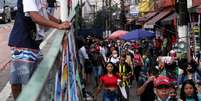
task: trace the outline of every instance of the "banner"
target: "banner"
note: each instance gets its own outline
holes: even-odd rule
[[[75,55],[76,57],[75,53],[76,55],[75,48],[75,44],[74,42],[73,31],[74,33],[73,28],[70,32],[70,34],[68,34],[68,40],[69,38],[68,43],[68,47],[69,45],[68,52],[69,52],[68,57],[68,63],[69,65],[68,76],[69,74],[68,78],[69,76],[68,83],[69,83],[68,86],[69,89],[68,90],[69,94],[67,95],[69,96],[68,101],[79,101],[78,96],[76,95],[78,95],[77,91],[79,90],[77,90],[78,86],[77,88],[76,77],[76,71],[75,73],[76,69],[76,61],[75,63],[76,58]]]

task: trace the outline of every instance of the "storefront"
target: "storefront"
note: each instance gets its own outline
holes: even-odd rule
[[[160,12],[146,22],[143,27],[146,29],[155,31],[157,38],[161,38],[166,41],[163,42],[163,55],[166,55],[168,51],[170,51],[172,47],[172,45],[176,42],[177,38],[176,39],[177,34],[176,27],[177,23],[176,22],[177,15],[175,9],[175,0],[157,0],[155,3],[155,11]]]

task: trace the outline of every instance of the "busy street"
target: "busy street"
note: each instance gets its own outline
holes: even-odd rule
[[[1,0],[0,3],[0,101],[201,101],[201,7],[201,0]]]

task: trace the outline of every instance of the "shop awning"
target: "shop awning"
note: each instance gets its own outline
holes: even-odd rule
[[[138,18],[137,21],[138,23],[145,22],[157,14],[159,12],[150,12],[148,13],[143,17]]]
[[[197,13],[201,14],[201,6],[197,6],[199,7],[196,7],[196,13]]]
[[[171,14],[162,20],[162,23],[164,20],[164,22],[173,20],[177,15],[177,13],[175,12]]]
[[[154,28],[155,23],[159,21],[172,12],[172,10],[163,10],[163,11],[159,13],[159,14],[155,16],[147,22],[144,24],[144,28]]]
[[[201,11],[201,5],[199,6],[193,7],[188,9],[189,13],[199,13],[200,15]]]

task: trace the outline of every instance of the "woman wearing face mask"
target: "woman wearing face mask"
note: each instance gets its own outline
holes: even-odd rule
[[[180,93],[180,99],[183,101],[201,101],[201,96],[199,95],[198,94],[197,89],[194,82],[191,80],[187,80],[183,83]]]
[[[201,82],[201,78],[199,74],[194,70],[193,69],[191,65],[190,64],[189,62],[188,66],[180,76],[179,75],[177,82],[178,80],[178,85],[180,85],[184,83],[184,81],[188,80],[192,80],[196,83],[200,83]]]
[[[118,54],[116,50],[113,50],[112,53],[113,54],[109,57],[108,62],[112,62],[115,66],[116,64],[117,63],[119,62],[119,58]]]

